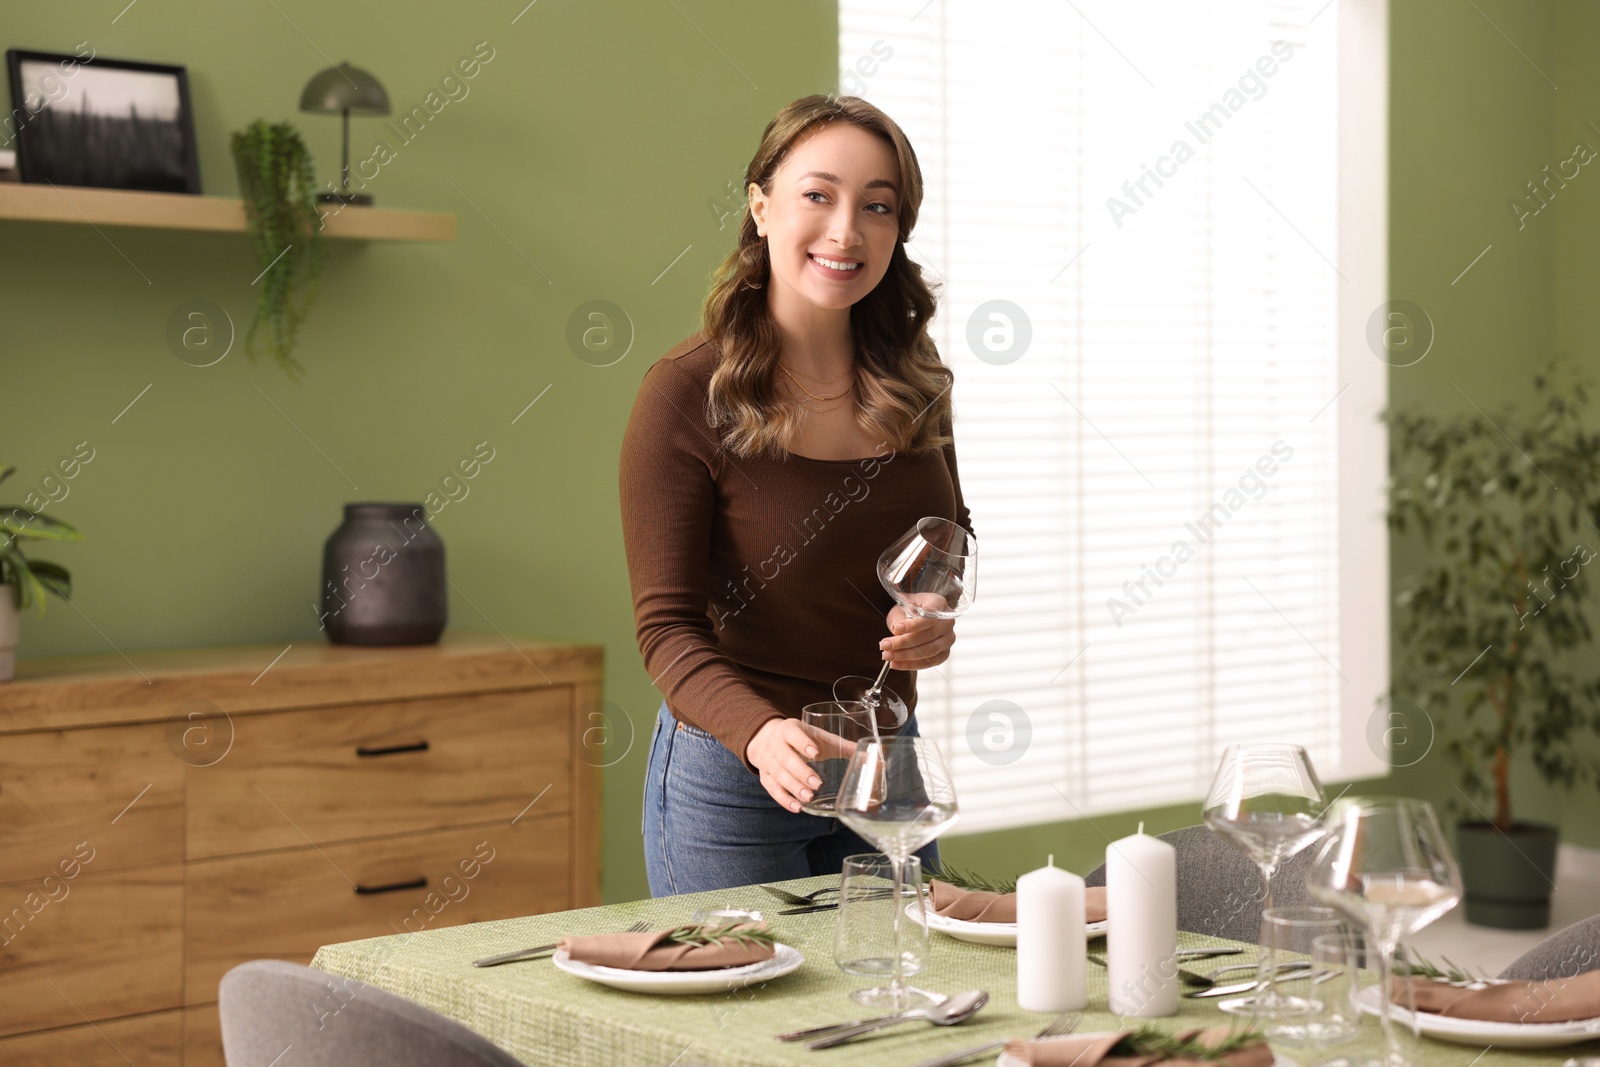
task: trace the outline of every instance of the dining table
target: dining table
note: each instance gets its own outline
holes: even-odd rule
[[[792,915],[776,914],[789,906],[755,885],[475,923],[325,945],[316,954],[311,966],[332,975],[351,978],[404,997],[466,1025],[531,1067],[823,1067],[849,1063],[907,1067],[975,1045],[1031,1036],[1054,1018],[1016,1006],[1016,949],[956,940],[937,932],[930,935],[924,966],[910,984],[946,995],[975,988],[991,994],[986,1008],[961,1025],[940,1027],[913,1020],[823,1051],[777,1040],[778,1033],[872,1016],[848,995],[873,980],[843,973],[834,963],[835,910]],[[569,936],[614,933],[640,921],[655,930],[686,923],[696,909],[759,909],[779,942],[802,952],[806,962],[792,973],[757,984],[710,994],[666,995],[619,991],[562,972],[546,958],[479,968],[472,961]],[[1106,971],[1090,964],[1087,971],[1087,998],[1078,1033],[1119,1030],[1149,1023],[1173,1031],[1236,1024],[1239,1020],[1218,1010],[1216,1000],[1180,998],[1177,1016],[1131,1020],[1108,1011]],[[1542,1051],[1479,1048],[1414,1037],[1406,1030],[1406,1049],[1416,1067],[1496,1067],[1517,1064],[1561,1064],[1572,1055],[1600,1055],[1600,1044]],[[1322,1049],[1276,1046],[1280,1061],[1308,1067],[1344,1056],[1382,1055],[1378,1020],[1365,1016],[1356,1040]],[[1221,962],[1254,960],[1257,947],[1180,931],[1179,948],[1236,947],[1244,951]],[[776,883],[803,895],[839,882],[836,875]],[[997,1051],[971,1060],[980,1065],[995,1064]],[[1104,940],[1090,940],[1089,950],[1104,953]]]

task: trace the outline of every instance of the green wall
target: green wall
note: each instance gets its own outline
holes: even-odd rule
[[[189,69],[205,192],[237,195],[227,136],[258,117],[292,121],[305,135],[324,179],[338,171],[339,119],[296,111],[303,83],[330,62],[348,60],[382,80],[396,109],[410,110],[481,40],[495,52],[470,85],[403,148],[381,119],[352,119],[352,157],[364,158],[380,136],[396,151],[371,185],[379,206],[457,212],[461,235],[455,244],[334,244],[298,355],[310,371],[301,384],[236,352],[205,370],[177,360],[164,339],[168,315],[183,301],[208,298],[248,324],[257,272],[244,237],[0,222],[0,322],[5,366],[0,457],[20,468],[1,495],[16,500],[80,440],[96,451],[53,512],[83,529],[86,541],[41,554],[73,570],[78,612],[58,601],[25,621],[21,657],[163,647],[322,640],[310,604],[319,591],[321,547],[348,500],[420,500],[477,441],[490,441],[496,457],[434,521],[448,548],[451,626],[599,642],[607,648],[607,696],[647,732],[659,701],[638,658],[618,515],[617,446],[645,367],[695,328],[708,279],[734,234],[710,207],[735,188],[768,120],[791,99],[836,86],[837,9],[821,2],[756,7],[731,0],[533,4],[512,24],[525,0],[444,4],[330,4],[313,0],[169,5],[101,3],[8,8],[5,46],[68,52],[85,39],[103,56],[185,64]],[[604,888],[610,900],[647,896],[638,829],[643,742],[606,773]],[[637,331],[627,358],[601,369],[579,361],[565,342],[568,315],[592,298],[622,305]],[[549,384],[551,390],[513,426],[510,420]],[[113,418],[149,384],[152,388],[112,426]]]
[[[469,88],[403,147],[378,119],[352,120],[354,157],[385,137],[396,152],[370,185],[381,206],[457,212],[461,237],[455,244],[330,244],[322,290],[298,352],[310,372],[300,385],[238,353],[204,370],[179,362],[164,340],[168,315],[185,300],[210,299],[247,325],[257,270],[243,237],[0,222],[0,320],[5,330],[4,461],[17,464],[13,499],[84,439],[97,451],[54,512],[83,528],[87,541],[47,553],[74,571],[77,610],[57,602],[24,622],[23,657],[230,643],[321,640],[313,613],[322,543],[350,499],[421,499],[476,441],[490,441],[496,458],[434,521],[449,550],[452,625],[604,643],[607,693],[641,735],[605,778],[605,894],[611,901],[646,895],[637,830],[645,738],[659,700],[639,662],[617,517],[616,450],[638,382],[649,362],[694,328],[708,276],[733,237],[716,213],[775,110],[795,97],[836,86],[837,9],[819,0],[776,8],[709,0],[662,5],[511,3],[444,5],[211,4],[174,8],[115,0],[101,11],[19,8],[6,18],[6,45],[68,52],[85,39],[102,55],[188,65],[206,193],[236,193],[226,135],[258,117],[296,123],[328,178],[338,167],[338,120],[295,111],[302,83],[330,61],[349,60],[381,78],[398,110],[410,110],[481,40],[495,51]],[[1585,293],[1600,272],[1600,178],[1585,174],[1519,233],[1505,202],[1545,165],[1565,157],[1587,119],[1600,124],[1600,74],[1591,69],[1600,16],[1582,0],[1479,0],[1483,14],[1453,0],[1394,0],[1391,26],[1391,293],[1428,308],[1439,336],[1427,360],[1391,374],[1392,400],[1455,409],[1462,399],[1517,395],[1532,360],[1555,347],[1588,350],[1598,327]],[[1035,866],[1047,851],[1082,872],[1142,819],[1155,832],[1198,821],[1195,804],[948,840],[951,861],[1000,875]],[[622,305],[637,332],[628,356],[609,368],[583,364],[565,343],[568,315],[592,298]],[[1522,770],[1518,782],[1525,815],[1563,820],[1569,839],[1600,845],[1600,803],[1546,792]],[[1415,768],[1352,788],[1449,797],[1449,770],[1435,754]],[[1495,247],[1454,286],[1450,282],[1489,243]],[[514,425],[510,420],[547,385],[551,390]],[[1396,571],[1413,557],[1395,546]]]
[[[1526,185],[1571,155],[1576,140],[1600,152],[1600,102],[1600,80],[1591,57],[1600,38],[1600,11],[1585,2],[1485,2],[1481,11],[1446,0],[1397,2],[1393,18],[1391,137],[1391,292],[1428,308],[1437,329],[1435,348],[1420,365],[1391,372],[1391,401],[1449,413],[1469,408],[1462,392],[1489,412],[1530,395],[1533,369],[1550,355],[1562,354],[1595,371],[1600,327],[1591,293],[1600,276],[1600,180],[1585,167],[1536,214],[1519,219],[1509,204],[1513,196],[1531,202]],[[1517,818],[1557,823],[1565,842],[1600,847],[1600,791],[1591,785],[1567,793],[1550,788],[1523,757],[1513,767],[1512,794]],[[1394,774],[1395,787],[1473,817],[1454,786],[1455,767],[1436,750],[1426,761]],[[1418,545],[1401,539],[1392,548],[1395,575],[1420,558]],[[1593,670],[1593,654],[1576,657],[1573,666]],[[1457,282],[1453,280],[1489,245],[1493,248]]]

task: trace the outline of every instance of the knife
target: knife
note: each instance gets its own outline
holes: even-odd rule
[[[1230,995],[1251,992],[1259,986],[1255,980],[1216,986],[1183,994],[1186,998],[1195,999]],[[1272,984],[1305,979],[1311,976],[1312,968],[1309,965],[1281,973],[1270,980]]]

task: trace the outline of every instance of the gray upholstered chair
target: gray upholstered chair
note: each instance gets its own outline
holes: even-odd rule
[[[225,1057],[229,1067],[413,1067],[525,1067],[519,1061],[467,1027],[401,997],[351,979],[342,978],[285,961],[257,960],[236,966],[220,980],[219,1005]]]
[[[1158,836],[1176,849],[1178,928],[1185,931],[1252,943],[1259,942],[1262,905],[1259,870],[1249,859],[1205,825],[1187,827]],[[1306,848],[1280,866],[1273,879],[1274,905],[1279,907],[1317,905],[1306,889],[1306,876],[1315,847]],[[1088,886],[1105,886],[1105,868],[1103,864],[1084,878]]]
[[[1600,915],[1574,924],[1547,938],[1521,956],[1500,973],[1500,978],[1539,981],[1572,977],[1577,974],[1600,969]]]

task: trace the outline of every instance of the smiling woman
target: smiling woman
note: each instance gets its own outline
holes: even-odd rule
[[[707,296],[701,328],[646,372],[624,436],[620,467],[622,519],[639,641],[647,672],[666,696],[657,718],[647,774],[643,831],[652,894],[664,895],[839,871],[844,856],[875,849],[836,820],[801,812],[821,782],[807,763],[817,749],[799,721],[805,705],[832,700],[834,679],[880,668],[862,655],[876,643],[890,669],[886,682],[915,712],[915,671],[944,663],[954,640],[952,619],[907,618],[876,578],[877,555],[909,527],[932,514],[971,528],[956,469],[950,394],[953,377],[927,332],[936,299],[903,247],[915,224],[923,188],[915,154],[894,120],[859,98],[814,96],[795,101],[771,121],[744,178],[748,201],[737,240]],[[751,580],[758,573],[760,596],[740,597],[735,611],[711,594]],[[914,713],[900,732],[918,734]],[[932,844],[919,855],[936,864]]]

